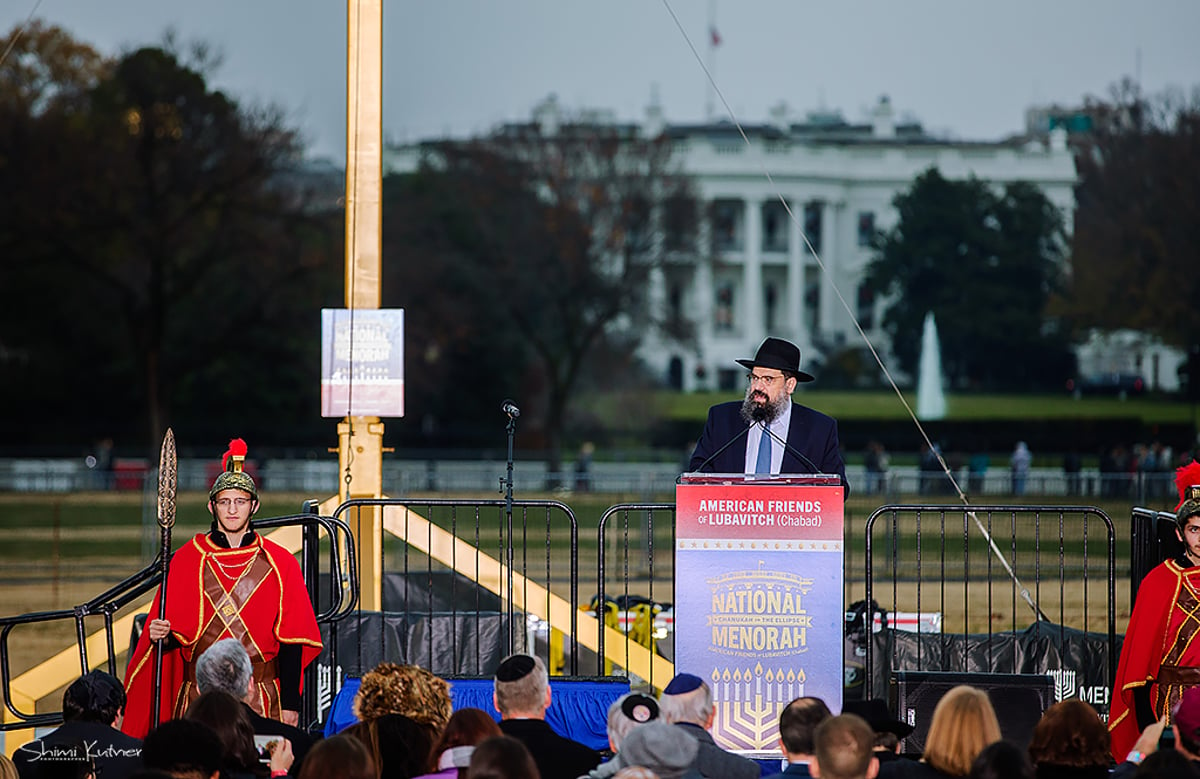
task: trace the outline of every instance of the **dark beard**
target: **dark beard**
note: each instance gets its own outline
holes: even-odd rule
[[[761,405],[752,400],[753,390],[748,387],[740,412],[742,419],[749,424],[761,423],[765,425],[769,424],[780,417],[790,400],[790,396],[782,394],[778,401],[773,403],[769,401]]]

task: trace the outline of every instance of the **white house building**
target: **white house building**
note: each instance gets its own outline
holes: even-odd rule
[[[863,283],[872,236],[897,222],[892,199],[930,166],[951,180],[973,177],[1000,185],[1020,180],[1038,185],[1071,225],[1076,169],[1061,128],[1043,137],[974,142],[933,137],[914,121],[898,121],[889,100],[884,96],[875,107],[869,123],[849,124],[838,113],[812,113],[794,120],[783,106],[772,111],[768,122],[743,126],[748,143],[732,123],[669,124],[658,105],[650,105],[638,130],[647,136],[665,133],[674,140],[684,170],[691,175],[710,216],[706,228],[710,252],[673,256],[652,290],[653,303],[696,323],[696,344],[686,347],[650,336],[643,343],[641,357],[668,384],[683,389],[741,389],[744,371],[733,360],[751,356],[763,338],[771,334],[800,344],[805,365],[836,350],[863,344],[855,320],[882,354],[888,353],[879,324],[881,302]],[[553,96],[535,108],[533,117],[544,133],[554,132],[563,116]],[[415,147],[391,148],[385,154],[385,171],[410,169],[416,163]],[[596,113],[597,121],[612,121],[610,114]]]

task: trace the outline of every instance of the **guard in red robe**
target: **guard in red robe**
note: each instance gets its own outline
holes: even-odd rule
[[[1144,728],[1172,711],[1186,689],[1200,684],[1200,463],[1193,463],[1177,471],[1176,481],[1182,498],[1176,510],[1177,534],[1184,544],[1184,552],[1177,558],[1164,561],[1149,572],[1140,584],[1121,651],[1110,708],[1109,723],[1113,756],[1119,762],[1123,761]]]
[[[197,535],[175,552],[168,570],[166,607],[160,618],[159,603],[161,592],[154,597],[146,626],[130,659],[125,682],[128,700],[122,731],[143,738],[151,727],[156,641],[165,639],[159,718],[164,720],[181,716],[198,694],[195,687],[195,661],[210,645],[223,638],[235,637],[247,648],[259,693],[249,702],[257,713],[297,726],[302,688],[302,672],[322,650],[321,637],[297,559],[284,548],[249,529],[250,519],[259,506],[256,484],[242,468],[246,452],[244,440],[234,439],[224,457],[225,469],[211,485],[209,507],[214,519],[211,531]]]

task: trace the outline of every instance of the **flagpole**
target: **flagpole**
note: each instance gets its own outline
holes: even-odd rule
[[[714,108],[715,96],[714,82],[716,78],[716,50],[720,40],[717,32],[716,21],[716,0],[709,0],[708,19],[708,61],[707,66],[711,79],[706,79],[706,93],[705,116],[706,122],[710,123],[714,121],[715,112]]]

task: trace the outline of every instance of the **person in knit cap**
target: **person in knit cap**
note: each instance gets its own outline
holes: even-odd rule
[[[1120,654],[1108,722],[1114,759],[1124,761],[1142,730],[1171,712],[1188,689],[1200,683],[1200,625],[1194,617],[1200,607],[1200,463],[1193,462],[1177,471],[1176,479],[1180,500],[1175,513],[1176,533],[1183,545],[1182,553],[1157,565],[1140,583]]]
[[[695,765],[701,775],[713,779],[759,779],[761,772],[758,765],[752,760],[721,749],[715,742],[709,731],[715,717],[715,708],[711,689],[700,677],[688,673],[680,673],[673,678],[664,690],[659,702],[664,719],[700,743]]]
[[[515,654],[505,659],[497,669],[494,679],[493,705],[501,715],[500,729],[505,735],[516,739],[524,744],[532,755],[542,779],[576,779],[592,770],[600,761],[600,755],[585,745],[559,735],[543,720],[552,700],[546,667],[540,658],[523,654]]]
[[[232,636],[240,641],[250,655],[257,693],[247,702],[256,713],[298,726],[303,670],[319,655],[322,645],[311,601],[297,560],[287,549],[258,535],[249,524],[260,503],[255,481],[243,468],[248,448],[242,439],[234,439],[223,457],[223,469],[211,486],[208,505],[213,521],[209,532],[197,534],[174,553],[167,578],[165,609],[160,611],[161,590],[150,607],[149,617],[125,672],[128,702],[123,731],[140,738],[151,728],[156,642],[163,641],[163,673],[160,694],[160,721],[181,716],[196,697],[195,662],[215,641]]]

